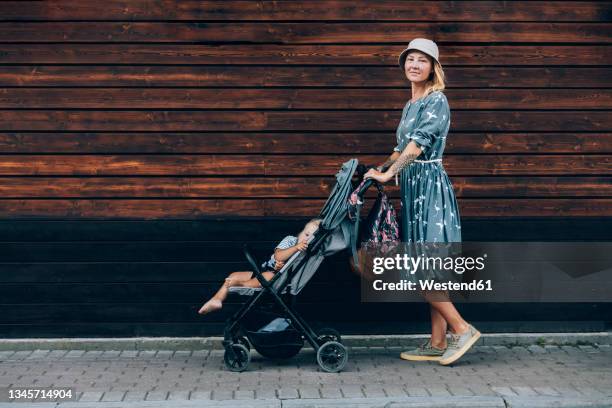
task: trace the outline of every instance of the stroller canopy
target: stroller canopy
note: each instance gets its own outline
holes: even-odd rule
[[[346,217],[349,206],[348,199],[352,189],[351,181],[358,164],[358,159],[351,159],[343,164],[340,170],[336,175],[336,183],[328,199],[322,209],[319,216],[322,220],[321,224],[324,229],[332,230],[336,228],[342,220]]]
[[[300,292],[316,272],[319,266],[326,257],[350,247],[354,235],[353,223],[348,216],[349,206],[348,199],[353,189],[351,181],[358,164],[358,159],[351,159],[343,164],[336,176],[336,183],[319,216],[322,220],[320,228],[311,239],[309,243],[314,249],[311,253],[309,250],[308,254],[301,252],[296,253],[287,263],[284,268],[292,277],[290,285],[290,292],[294,295]]]

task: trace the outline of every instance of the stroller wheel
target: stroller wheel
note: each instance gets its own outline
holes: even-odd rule
[[[323,328],[318,331],[318,333],[319,333],[317,337],[318,343],[321,345],[327,342],[332,341],[340,343],[342,343],[342,341],[340,333],[336,330],[332,328]]]
[[[333,341],[329,341],[322,345],[317,352],[317,361],[322,370],[329,372],[338,372],[342,370],[348,361],[348,352],[345,346],[340,343]]]
[[[241,336],[236,339],[236,342],[243,345],[250,351],[251,347],[251,345],[249,341],[245,336]]]
[[[250,353],[248,349],[243,344],[235,343],[226,347],[224,355],[224,361],[226,366],[230,371],[239,372],[246,370],[250,361]]]

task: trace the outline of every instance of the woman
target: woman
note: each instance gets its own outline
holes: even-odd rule
[[[388,160],[376,169],[372,169],[364,176],[385,183],[400,176],[402,241],[409,243],[440,242],[461,242],[461,229],[458,207],[452,185],[442,164],[442,156],[450,124],[450,109],[444,93],[444,73],[439,62],[439,53],[436,43],[428,39],[418,38],[411,41],[406,49],[399,55],[399,65],[411,83],[412,97],[403,109],[402,119],[397,129],[397,145]],[[430,305],[432,334],[430,339],[419,348],[401,353],[401,358],[414,361],[438,361],[443,365],[451,364],[462,356],[480,337],[480,333],[463,319],[444,292],[428,292],[423,295]],[[451,336],[449,342],[445,336],[449,327]]]

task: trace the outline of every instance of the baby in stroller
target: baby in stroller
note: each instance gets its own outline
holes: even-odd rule
[[[309,221],[301,232],[297,236],[288,235],[279,242],[269,260],[262,264],[262,269],[265,270],[262,274],[266,280],[270,280],[274,275],[274,273],[282,268],[287,260],[293,256],[296,252],[308,249],[308,242],[312,235],[318,230],[321,220],[316,218]],[[223,301],[227,298],[229,287],[235,286],[252,287],[261,287],[259,281],[253,277],[252,271],[241,271],[230,273],[221,287],[214,296],[203,305],[197,313],[204,315],[222,308]]]

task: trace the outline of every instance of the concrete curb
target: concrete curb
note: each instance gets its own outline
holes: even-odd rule
[[[161,401],[117,402],[72,402],[50,403],[28,403],[27,407],[36,408],[197,408],[266,408],[412,408],[416,407],[425,408],[542,408],[546,407],[569,408],[609,408],[612,404],[612,397],[604,397],[595,399],[583,398],[551,397],[542,396],[532,397],[456,396],[458,397],[425,397],[373,398],[319,399],[294,399],[244,400],[228,400],[224,401],[206,400]],[[13,408],[20,403],[0,403],[0,408]]]
[[[190,350],[222,350],[221,337],[134,337],[130,338],[78,338],[0,339],[0,351],[45,350]],[[589,333],[488,333],[482,335],[479,345],[490,346],[496,346],[563,345],[575,346],[582,345],[612,344],[612,332],[591,332]],[[343,337],[343,343],[349,347],[413,347],[423,343],[426,335],[348,335]]]

